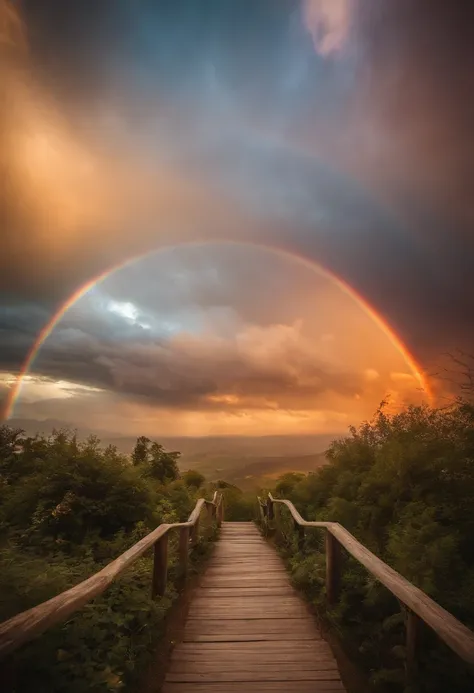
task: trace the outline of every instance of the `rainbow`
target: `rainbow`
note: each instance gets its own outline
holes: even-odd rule
[[[219,240],[218,243],[224,243],[228,245],[250,245],[256,247],[269,249],[277,253],[291,258],[331,280],[346,294],[350,296],[376,324],[402,356],[416,379],[421,389],[426,395],[430,404],[433,404],[434,398],[428,379],[420,365],[385,319],[359,294],[348,284],[338,276],[315,261],[288,249],[249,241],[242,242]],[[157,253],[168,249],[173,246],[164,246],[156,250],[150,251],[132,257],[115,265],[89,280],[74,292],[60,307],[40,331],[25,360],[7,397],[4,413],[4,418],[9,419],[12,415],[20,394],[24,380],[28,374],[41,347],[70,308],[90,290],[115,272],[145,257],[153,252]],[[204,243],[192,242],[187,242],[186,245],[201,245]],[[206,244],[214,241],[205,241]]]

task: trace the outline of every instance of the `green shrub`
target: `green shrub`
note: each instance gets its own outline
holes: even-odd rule
[[[196,502],[197,490],[180,481],[150,472],[147,464],[135,464],[112,447],[102,448],[95,437],[81,444],[71,432],[57,432],[49,437],[27,438],[3,425],[0,429],[0,524],[2,542],[0,550],[0,621],[47,600],[92,575],[135,543],[160,523],[186,520]],[[164,629],[164,618],[177,593],[179,574],[176,564],[177,536],[171,535],[169,545],[169,577],[166,596],[155,600],[151,599],[152,551],[132,566],[102,595],[89,603],[69,619],[18,650],[3,663],[0,675],[11,693],[85,693],[91,691],[134,690]],[[207,554],[216,532],[203,521],[200,541],[191,552],[190,567],[193,572]],[[155,462],[166,455],[162,448],[150,442]]]
[[[424,407],[411,407],[396,415],[388,416],[381,407],[372,421],[351,429],[350,436],[333,442],[327,453],[330,464],[300,479],[286,475],[277,483],[274,494],[289,498],[307,520],[338,521],[377,555],[427,593],[468,626],[474,628],[474,445],[474,408],[469,403],[459,402],[453,407],[441,410]],[[403,691],[405,649],[404,612],[394,597],[354,560],[345,555],[341,598],[336,608],[326,611],[324,595],[324,551],[319,530],[311,530],[300,552],[288,514],[283,510],[283,531],[280,544],[296,583],[303,589],[320,612],[339,632],[349,652],[365,666],[376,686],[387,691]],[[474,676],[463,663],[430,633],[423,633],[423,645],[420,649],[420,673],[416,689],[428,693],[454,692],[463,693],[474,690]]]

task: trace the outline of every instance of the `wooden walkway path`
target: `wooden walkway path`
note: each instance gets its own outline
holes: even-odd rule
[[[261,536],[256,526],[249,522],[236,523],[226,522],[222,525],[220,537],[209,565],[192,600],[182,642],[175,647],[162,692],[167,693],[292,693],[332,693],[346,691],[341,682],[336,662],[329,645],[322,639],[311,614],[290,585],[285,567],[276,553]]]

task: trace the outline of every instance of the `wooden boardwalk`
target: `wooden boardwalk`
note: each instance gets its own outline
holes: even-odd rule
[[[328,644],[322,639],[311,614],[290,585],[285,567],[276,553],[261,536],[255,524],[226,522],[222,525],[220,537],[210,563],[192,600],[182,642],[175,647],[162,692],[167,693],[276,693],[333,693],[346,691],[341,682],[336,661]]]

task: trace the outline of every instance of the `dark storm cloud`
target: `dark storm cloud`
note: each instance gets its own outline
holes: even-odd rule
[[[65,379],[132,397],[145,398],[149,403],[164,407],[192,408],[196,410],[220,409],[224,406],[229,409],[276,408],[313,406],[323,396],[329,394],[349,396],[362,392],[364,384],[361,376],[338,370],[323,362],[315,362],[312,344],[301,337],[296,329],[286,326],[275,326],[266,331],[249,328],[235,340],[195,337],[185,334],[158,340],[154,338],[123,342],[100,341],[86,334],[69,336],[61,330],[48,343],[42,351],[39,366],[43,375],[54,380]]]
[[[14,305],[4,306],[0,305],[0,370],[16,371],[26,358],[36,335],[48,319],[48,311],[41,307],[34,304],[18,303]]]
[[[470,317],[473,311],[474,224],[473,87],[472,3],[398,0],[347,3],[351,9],[350,34],[341,54],[319,55],[301,21],[300,3],[265,1],[162,2],[86,1],[74,3],[24,1],[25,32],[13,19],[2,49],[7,59],[0,75],[5,74],[1,142],[11,142],[17,115],[8,116],[9,103],[28,114],[31,104],[47,102],[61,114],[61,139],[77,142],[106,170],[98,179],[113,180],[95,212],[92,188],[79,189],[79,218],[73,232],[58,218],[78,203],[68,197],[75,186],[76,153],[66,149],[61,158],[72,162],[72,177],[63,197],[34,198],[42,217],[24,192],[23,168],[15,169],[1,189],[0,214],[2,223],[1,284],[7,306],[17,297],[53,308],[85,279],[120,260],[182,233],[189,225],[196,239],[204,235],[247,238],[292,248],[329,266],[369,299],[397,327],[410,347],[427,360],[453,344],[467,345],[474,337]],[[16,342],[23,355],[28,334],[38,328],[26,309],[18,309],[17,323],[3,329],[4,362],[13,363]],[[162,177],[178,183],[164,193],[166,214],[152,204],[161,184],[152,183],[158,160]],[[53,190],[63,179],[61,170],[52,179]],[[1,167],[9,172],[8,146]],[[192,191],[180,186],[183,171]],[[207,191],[194,197],[194,185]],[[217,212],[208,199],[223,205]]]
[[[315,340],[320,338],[320,328],[313,334],[302,330],[303,319],[295,323],[295,304],[328,289],[327,279],[307,270],[302,273],[300,264],[263,250],[235,245],[218,245],[169,251],[145,258],[110,277],[71,308],[39,351],[32,369],[35,377],[79,383],[164,408],[192,408],[197,411],[228,409],[232,410],[311,406],[327,395],[350,397],[363,391],[363,376],[315,358]],[[7,336],[0,369],[10,373],[18,366],[15,348],[24,327],[23,312],[5,311],[3,327]],[[298,315],[304,316],[304,307],[300,305]]]

